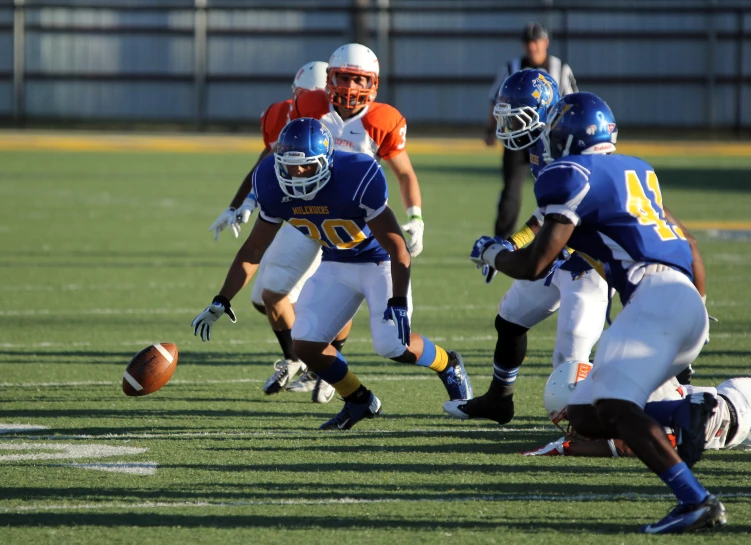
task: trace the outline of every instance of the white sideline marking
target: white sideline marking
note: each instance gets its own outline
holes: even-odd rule
[[[24,440],[83,440],[136,439],[215,438],[240,437],[300,437],[309,436],[315,439],[345,437],[340,434],[327,434],[316,429],[306,429],[304,430],[290,430],[247,432],[187,432],[165,433],[137,433],[90,435],[86,434],[68,435],[34,436],[23,436]],[[359,435],[369,435],[376,436],[403,433],[423,434],[427,436],[462,433],[524,433],[539,432],[554,433],[558,429],[552,426],[544,427],[512,428],[465,428],[461,427],[451,428],[423,429],[395,430],[372,430],[348,431],[346,437],[353,437]]]
[[[142,386],[125,370],[123,378],[137,391],[141,391],[143,390]]]
[[[147,451],[147,448],[126,447],[103,445],[80,445],[53,443],[20,443],[12,441],[0,442],[0,451],[7,451],[20,450],[24,451],[43,450],[51,450],[59,452],[47,452],[0,455],[0,461],[40,460],[59,459],[93,458],[140,454]]]
[[[109,472],[130,474],[146,476],[156,474],[157,466],[157,462],[111,462],[113,463],[69,464],[61,464],[60,467],[71,467]]]
[[[0,434],[11,433],[16,433],[46,429],[50,429],[46,426],[32,425],[22,424],[0,423]]]
[[[227,507],[305,505],[330,505],[433,502],[442,503],[475,502],[537,501],[552,502],[590,502],[613,501],[655,501],[674,500],[674,495],[668,494],[618,493],[620,494],[583,494],[567,496],[557,496],[532,494],[526,495],[519,494],[470,496],[454,495],[450,497],[386,498],[369,498],[365,499],[344,497],[313,500],[299,500],[291,499],[227,502],[144,502],[140,503],[108,502],[93,504],[50,504],[26,505],[14,507],[0,507],[0,512],[9,513],[17,512],[71,510],[127,509],[177,508],[194,507],[203,508],[210,507]],[[734,492],[719,495],[720,499],[737,498],[751,498],[751,493]]]
[[[156,350],[171,364],[172,363],[174,359],[167,349],[164,348],[161,343],[157,343],[153,345]]]

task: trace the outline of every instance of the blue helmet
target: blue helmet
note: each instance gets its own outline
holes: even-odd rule
[[[334,139],[328,128],[320,120],[309,118],[299,118],[288,123],[282,130],[279,135],[274,155],[276,176],[283,192],[288,196],[294,198],[311,198],[329,181],[333,165]],[[314,175],[307,177],[293,177],[286,168],[290,166],[311,165],[317,165]]]
[[[547,150],[550,155],[550,160],[569,155],[605,154],[614,152],[618,132],[613,113],[605,102],[594,94],[586,92],[580,92],[567,95],[560,100],[551,110],[548,115],[549,122],[545,132],[545,137],[547,141]]]
[[[493,114],[497,122],[496,136],[507,148],[517,150],[524,149],[530,146],[540,138],[546,125],[548,111],[559,99],[558,83],[546,72],[539,69],[526,69],[511,74],[503,83],[499,91]]]

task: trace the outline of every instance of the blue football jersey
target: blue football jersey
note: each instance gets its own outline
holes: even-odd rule
[[[543,159],[544,147],[542,138],[539,138],[529,149],[530,168],[535,181],[538,177],[540,172],[544,167],[545,163]],[[560,268],[571,273],[575,278],[586,272],[590,271],[594,268],[583,258],[575,253]]]
[[[385,176],[379,164],[369,155],[336,151],[333,156],[330,181],[310,199],[294,199],[284,194],[276,177],[273,154],[266,158],[255,171],[253,177],[253,186],[262,218],[275,223],[288,222],[304,234],[322,244],[323,261],[350,262],[358,263],[387,261],[391,258],[375,239],[366,222],[379,215],[387,205],[388,190]]]
[[[619,292],[623,302],[627,301],[636,286],[628,280],[628,271],[632,266],[642,263],[661,263],[680,271],[693,279],[692,270],[693,260],[690,247],[681,229],[667,221],[662,203],[662,197],[657,177],[651,165],[638,158],[621,155],[578,155],[559,158],[542,169],[535,185],[535,192],[538,205],[543,214],[563,214],[575,223],[576,227],[568,245],[602,263],[609,284]]]

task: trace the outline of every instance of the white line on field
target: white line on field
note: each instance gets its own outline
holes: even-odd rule
[[[128,509],[238,507],[285,505],[328,505],[435,502],[442,503],[477,502],[537,501],[550,502],[573,502],[630,501],[658,501],[673,500],[675,496],[668,494],[615,493],[617,494],[586,494],[558,496],[531,494],[485,495],[472,496],[468,495],[455,495],[444,497],[358,498],[351,497],[314,499],[291,499],[225,502],[144,502],[140,503],[110,502],[83,504],[42,504],[11,507],[0,507],[0,512],[9,513],[17,513],[41,511]],[[740,498],[751,498],[751,493],[734,492],[718,495],[721,499]]]
[[[351,437],[361,435],[379,436],[404,433],[421,434],[428,436],[462,433],[512,433],[555,432],[556,428],[552,426],[544,427],[508,428],[497,427],[489,428],[456,427],[452,428],[393,430],[369,430],[349,431],[344,435],[339,433],[329,434],[316,429],[302,430],[284,430],[245,432],[186,432],[164,433],[136,433],[91,435],[87,434],[39,436],[22,436],[23,440],[44,440],[76,440],[141,439],[210,438],[247,437],[288,437],[293,436],[303,438],[309,436],[318,439],[322,438]]]

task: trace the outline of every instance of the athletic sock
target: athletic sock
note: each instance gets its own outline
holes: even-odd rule
[[[416,365],[429,368],[439,373],[445,370],[448,365],[449,357],[447,351],[441,347],[436,345],[426,337],[421,336],[425,345],[422,353],[416,362]]]
[[[704,501],[709,494],[707,490],[703,488],[689,468],[684,462],[680,462],[659,475],[661,479],[672,491],[681,504],[698,504]]]
[[[348,364],[341,354],[337,352],[337,356],[327,369],[320,371],[316,371],[318,376],[323,380],[331,385],[342,398],[346,399],[359,391],[363,387],[357,376],[352,373],[348,368]]]
[[[296,361],[299,360],[294,350],[293,341],[291,335],[291,329],[285,329],[283,330],[273,330],[277,338],[283,353],[285,359]]]

